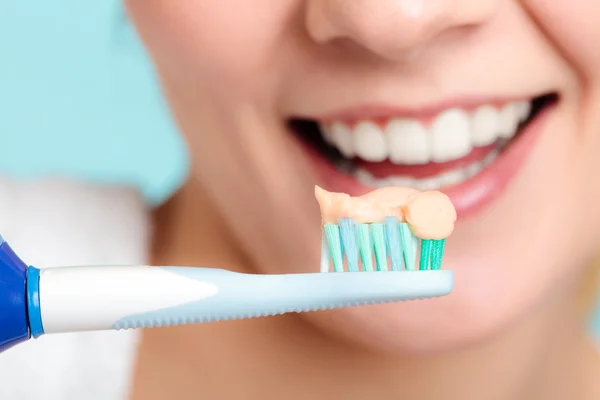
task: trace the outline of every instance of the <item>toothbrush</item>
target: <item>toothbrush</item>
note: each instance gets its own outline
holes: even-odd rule
[[[182,267],[116,266],[88,267],[64,267],[41,269],[26,265],[0,235],[0,352],[22,342],[48,334],[87,331],[145,328],[265,316],[294,312],[303,312],[362,305],[437,297],[449,294],[453,287],[453,271],[410,271],[363,274],[348,273],[340,274],[307,273],[303,274],[265,275],[242,274],[218,269]],[[346,240],[346,250],[351,249]]]

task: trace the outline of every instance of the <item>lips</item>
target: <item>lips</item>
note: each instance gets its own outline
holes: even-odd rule
[[[357,196],[382,186],[408,186],[423,190],[434,189],[443,191],[451,198],[461,218],[474,214],[493,200],[503,191],[525,163],[543,129],[544,122],[557,101],[556,95],[548,95],[541,98],[530,118],[521,127],[513,140],[502,139],[486,146],[476,147],[462,157],[444,162],[435,162],[398,164],[388,158],[380,161],[370,161],[354,156],[352,160],[336,157],[336,151],[329,147],[325,151],[312,141],[306,139],[306,132],[300,132],[300,141],[315,172],[320,185],[331,191],[338,191]]]

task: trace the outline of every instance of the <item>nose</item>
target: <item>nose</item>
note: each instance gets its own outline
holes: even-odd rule
[[[443,37],[477,28],[493,17],[499,3],[505,0],[307,0],[306,17],[307,30],[313,41],[321,44],[349,42],[385,59],[394,60],[413,54],[420,49]]]

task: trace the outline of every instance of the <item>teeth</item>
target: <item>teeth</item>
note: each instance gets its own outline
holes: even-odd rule
[[[516,103],[515,102],[515,106],[517,111],[517,115],[519,119],[519,122],[523,122],[528,118],[530,113],[531,113],[531,103],[527,101],[521,101]]]
[[[367,161],[378,162],[388,159],[394,164],[403,165],[422,165],[431,162],[442,163],[462,158],[471,152],[474,147],[488,146],[500,140],[508,140],[515,135],[520,124],[530,116],[531,104],[527,101],[516,101],[505,105],[501,108],[490,105],[482,105],[470,113],[457,108],[447,110],[439,114],[427,128],[420,120],[403,118],[391,119],[385,124],[377,124],[367,120],[359,121],[353,126],[336,120],[331,124],[322,124],[321,131],[325,140],[340,151],[345,157],[350,159],[357,156]]]
[[[471,122],[469,116],[465,111],[458,109],[452,109],[441,114],[434,122],[431,128],[432,142],[431,161],[441,163],[464,157],[472,151],[471,132]]]
[[[499,154],[499,150],[496,149],[489,153],[481,162],[482,167],[486,167],[492,163],[497,157]]]
[[[355,155],[352,137],[353,133],[349,127],[342,123],[336,122],[332,124],[330,131],[331,139],[333,143],[342,154],[347,158],[351,158]]]
[[[356,169],[353,173],[356,178],[364,185],[375,188],[391,186],[397,186],[410,187],[421,190],[437,190],[454,185],[457,185],[477,175],[495,160],[499,153],[498,151],[491,151],[483,160],[473,163],[466,167],[444,172],[439,175],[423,179],[419,179],[399,176],[380,179],[375,178],[368,172],[360,168]]]
[[[438,177],[438,181],[439,187],[445,187],[454,185],[464,181],[465,177],[465,171],[461,170],[453,170],[443,174]]]
[[[500,112],[499,131],[499,137],[507,139],[513,137],[516,132],[520,119],[517,107],[515,103],[507,104]]]
[[[393,163],[400,164],[425,164],[429,162],[429,156],[431,147],[430,142],[431,138],[427,130],[422,124],[416,121],[407,119],[396,119],[389,122],[386,128],[385,132],[388,138],[390,154],[390,159]]]
[[[370,122],[361,122],[354,128],[353,143],[353,147],[356,154],[363,159],[367,161],[378,162],[385,160],[388,156],[388,148],[384,134],[376,125]]]
[[[332,130],[332,126],[327,126],[323,125],[321,126],[320,127],[320,131],[325,142],[330,145],[335,145],[335,142],[333,138]]]
[[[475,111],[472,121],[472,141],[474,146],[486,146],[492,144],[497,140],[497,136],[500,117],[498,110],[490,106],[482,106]]]

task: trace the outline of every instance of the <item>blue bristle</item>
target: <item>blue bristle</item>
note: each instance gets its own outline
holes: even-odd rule
[[[402,248],[400,240],[399,229],[399,225],[397,219],[394,217],[386,217],[385,223],[386,231],[386,240],[388,247],[388,253],[390,258],[392,270],[395,271],[402,271]]]
[[[348,264],[348,272],[359,272],[358,263],[358,248],[356,240],[356,227],[353,218],[343,218],[339,220],[340,231],[343,247],[345,251],[346,257]]]

